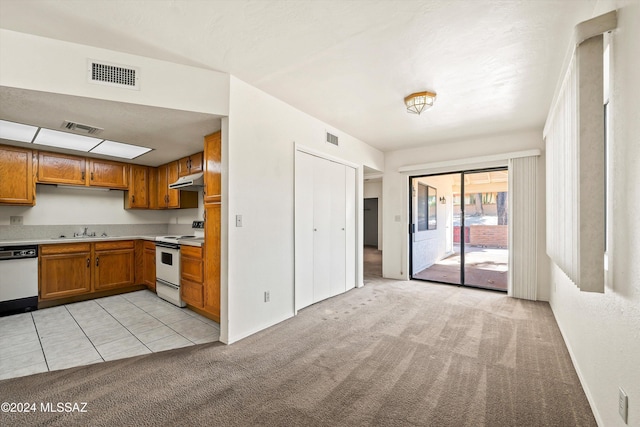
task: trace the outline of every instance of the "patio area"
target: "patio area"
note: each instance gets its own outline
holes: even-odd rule
[[[508,284],[508,249],[475,247],[466,245],[465,250],[465,285],[474,286],[490,289],[506,291]],[[455,243],[454,248],[455,253],[439,261],[427,268],[413,275],[414,279],[460,284],[460,245]]]

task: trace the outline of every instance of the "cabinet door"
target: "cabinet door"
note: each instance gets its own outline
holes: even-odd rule
[[[90,162],[90,170],[89,185],[94,186],[105,187],[117,189],[127,189],[128,185],[128,179],[127,175],[128,165],[123,163],[91,159]]]
[[[150,289],[155,291],[156,281],[156,257],[155,244],[152,242],[144,241],[143,260],[143,283]]]
[[[189,173],[192,174],[203,172],[203,152],[202,152],[191,155],[189,158]]]
[[[167,208],[180,208],[180,190],[169,189],[168,185],[177,181],[178,177],[178,161],[174,161],[167,165],[167,178],[168,182],[167,185],[168,199]]]
[[[15,147],[0,146],[0,178],[0,204],[17,205],[30,205],[35,205],[33,171],[33,155],[32,150]]]
[[[202,248],[182,245],[181,250],[181,298],[188,304],[201,308],[203,307],[204,295],[203,283],[204,281],[203,274],[204,272],[203,267]]]
[[[185,157],[178,160],[178,173],[179,177],[182,177],[190,174],[189,166],[190,162],[190,157]]]
[[[46,183],[72,185],[78,185],[82,186],[86,185],[86,160],[82,157],[46,152],[39,152],[38,157],[38,168],[37,179],[39,183]]]
[[[216,321],[220,322],[220,240],[221,236],[220,232],[221,208],[220,203],[205,205],[205,246],[204,250],[205,254],[204,273],[204,309],[212,315]]]
[[[148,173],[149,181],[148,185],[149,205],[150,209],[159,209],[158,186],[158,172],[157,168],[149,167],[149,175]]]
[[[133,165],[129,165],[129,191],[124,193],[126,198],[125,203],[125,208],[149,208],[149,194],[148,190],[149,186],[149,170],[147,166]]]
[[[163,209],[167,207],[168,203],[168,165],[162,165],[157,168],[157,198],[158,208]]]
[[[91,292],[91,255],[90,244],[63,244],[59,245],[40,245],[39,273],[40,298],[44,300],[69,297]]]
[[[205,182],[204,197],[205,204],[210,203],[221,202],[221,132],[216,132],[216,133],[206,136],[204,144],[205,148],[203,161],[204,163],[204,178]]]
[[[112,288],[130,286],[135,284],[135,254],[133,241],[123,241],[121,242],[103,242],[95,243],[94,254],[94,290],[98,291]]]

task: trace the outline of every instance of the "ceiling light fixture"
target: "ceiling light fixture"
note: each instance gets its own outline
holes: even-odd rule
[[[414,93],[404,98],[404,101],[408,112],[414,114],[419,114],[426,109],[428,109],[433,106],[436,98],[436,93],[427,91],[422,92]]]
[[[31,143],[38,129],[37,127],[22,124],[3,120],[0,120],[0,139],[12,140],[22,142]]]
[[[102,142],[102,139],[100,139],[84,136],[42,128],[34,140],[34,144],[44,145],[87,152]]]
[[[99,154],[129,159],[133,159],[152,150],[150,148],[121,143],[113,141],[106,140],[89,151],[92,153]]]

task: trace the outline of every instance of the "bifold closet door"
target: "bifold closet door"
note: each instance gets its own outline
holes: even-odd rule
[[[356,210],[355,189],[355,169],[344,165],[298,151],[296,151],[295,185],[295,306],[297,310],[355,287],[356,238],[355,221]]]
[[[332,255],[334,234],[332,228],[334,222],[333,193],[340,190],[332,187],[333,180],[332,175],[335,171],[334,165],[342,166],[314,156],[314,164],[313,173],[314,177],[313,190],[314,195],[313,204],[313,301],[317,302],[333,296],[331,279],[335,278],[332,272],[333,263],[335,259]]]
[[[295,169],[295,309],[297,310],[307,306],[313,304],[313,284],[314,242],[313,223],[314,193],[313,189],[314,173],[314,157],[296,150]]]

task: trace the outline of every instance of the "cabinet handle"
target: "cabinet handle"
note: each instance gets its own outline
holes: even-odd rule
[[[132,195],[131,198],[131,202],[132,204],[135,203],[135,195]]]
[[[95,173],[91,172],[90,179],[93,180],[94,180],[94,174]]]
[[[99,265],[99,257],[96,257],[96,267],[100,266]]]
[[[83,170],[81,174],[81,178],[84,182],[86,176],[86,172],[84,171]]]
[[[87,268],[91,267],[90,266],[90,258],[87,258]]]

